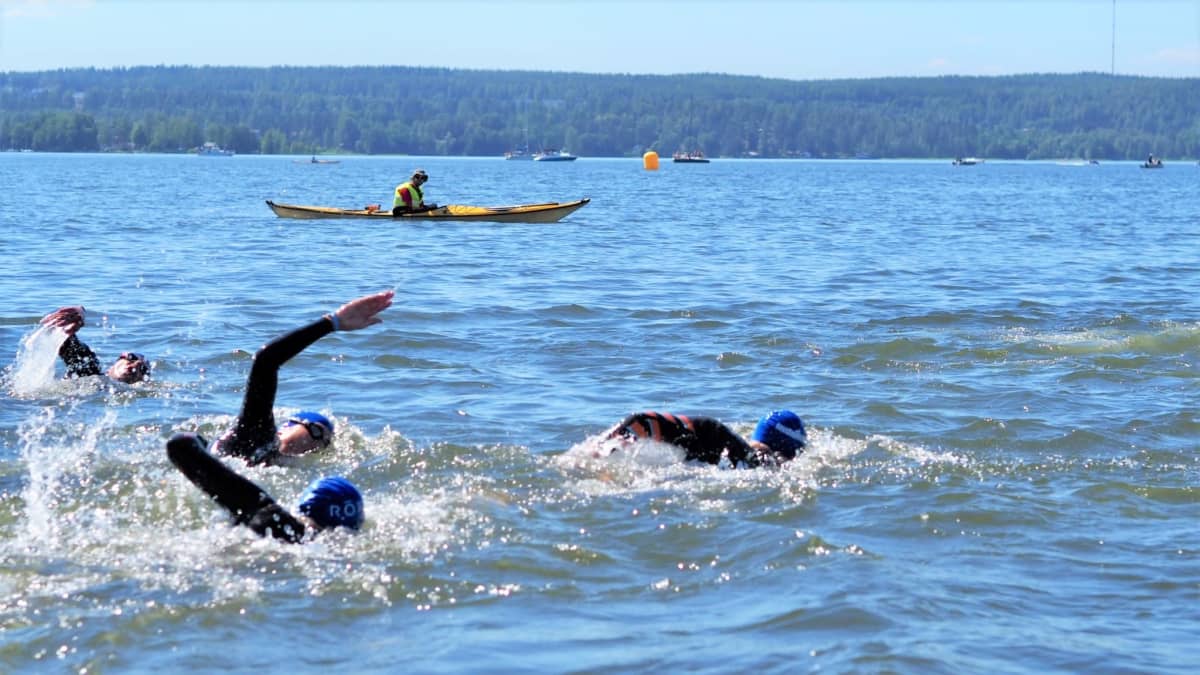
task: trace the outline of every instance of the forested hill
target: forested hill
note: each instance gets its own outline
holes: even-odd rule
[[[709,74],[666,76],[463,70],[393,67],[159,67],[106,70],[80,69],[25,73],[0,73],[0,148],[57,151],[121,150],[178,152],[212,141],[241,153],[354,153],[495,156],[518,146],[564,148],[583,156],[639,156],[645,151],[704,150],[709,156],[816,157],[949,157],[963,155],[1019,159],[1058,158],[1140,159],[1152,152],[1166,158],[1200,158],[1200,78],[1174,79],[1084,74],[795,81]]]

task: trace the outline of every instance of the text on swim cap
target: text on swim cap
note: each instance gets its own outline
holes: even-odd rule
[[[353,501],[345,501],[342,505],[332,504],[328,507],[328,512],[331,518],[340,519],[348,519],[357,517],[359,510],[358,504]]]

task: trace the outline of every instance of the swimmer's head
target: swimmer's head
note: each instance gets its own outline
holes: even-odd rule
[[[111,379],[128,384],[140,382],[148,377],[150,370],[150,363],[143,355],[132,352],[126,352],[121,354],[108,370],[107,374]]]
[[[284,423],[284,427],[299,425],[304,427],[312,438],[327,444],[332,441],[334,433],[334,424],[329,418],[319,412],[311,411],[303,411],[292,416]]]
[[[752,439],[768,446],[773,453],[783,460],[788,460],[793,458],[801,452],[806,446],[806,430],[800,417],[790,410],[779,410],[772,412],[760,420],[753,433]]]
[[[362,496],[356,487],[345,478],[338,476],[320,478],[311,484],[301,496],[299,511],[322,528],[345,527],[356,530],[360,528],[364,519],[364,509]]]
[[[334,425],[330,419],[320,413],[311,411],[304,411],[291,416],[283,424],[280,430],[281,446],[280,450],[282,454],[291,455],[297,455],[306,453],[316,449],[328,447],[332,442],[334,435]]]

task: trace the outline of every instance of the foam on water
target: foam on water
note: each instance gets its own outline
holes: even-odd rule
[[[302,595],[367,594],[388,603],[406,598],[412,591],[390,587],[387,570],[402,560],[418,566],[442,553],[486,546],[495,529],[486,513],[504,502],[493,497],[484,477],[444,475],[440,466],[434,481],[415,481],[422,489],[400,484],[422,460],[419,453],[405,449],[411,444],[389,432],[371,438],[339,419],[339,439],[351,446],[344,455],[295,460],[296,467],[246,467],[235,459],[228,462],[291,510],[313,471],[343,473],[361,486],[367,502],[367,524],[362,532],[328,531],[306,546],[285,546],[229,524],[227,514],[165,462],[161,438],[118,427],[115,410],[82,425],[72,412],[47,408],[42,417],[22,426],[20,456],[29,473],[20,494],[20,511],[0,544],[0,558],[9,569],[5,584],[23,586],[19,607],[0,601],[0,626],[23,614],[30,606],[81,593],[92,597],[89,613],[139,612],[122,598],[154,591],[158,608],[194,604],[198,594],[206,605],[245,601],[292,587]],[[181,426],[219,428],[221,423],[204,418]],[[116,584],[130,586],[125,592],[99,592]]]

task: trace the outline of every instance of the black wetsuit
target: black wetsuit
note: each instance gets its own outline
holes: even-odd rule
[[[744,462],[747,467],[754,467],[775,462],[750,446],[743,438],[718,420],[710,417],[693,417],[648,411],[629,415],[610,432],[608,438],[623,437],[641,439],[650,439],[671,444],[684,449],[687,459],[718,465],[725,456],[735,466]]]
[[[333,331],[333,324],[327,316],[319,320],[276,339],[262,347],[255,355],[248,379],[242,408],[234,427],[214,443],[214,452],[244,458],[250,466],[269,463],[279,456],[279,444],[273,411],[278,382],[278,372],[281,366],[317,340]]]
[[[206,451],[204,440],[195,433],[178,433],[167,442],[167,453],[170,460],[190,481],[200,488],[231,514],[235,523],[247,526],[262,537],[268,534],[275,538],[290,543],[301,543],[306,531],[304,523],[284,509],[268,494],[257,485],[236,473]]]
[[[67,368],[67,377],[75,378],[102,375],[102,371],[96,354],[75,335],[71,335],[60,347],[59,354]]]

